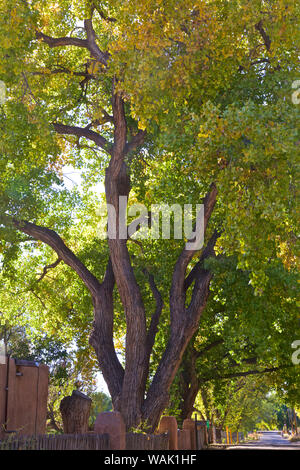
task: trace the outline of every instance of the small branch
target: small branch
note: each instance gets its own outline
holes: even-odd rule
[[[39,301],[43,307],[46,311],[48,310],[45,304],[41,298],[40,298],[38,294],[37,295],[33,288],[31,288],[30,291]]]
[[[94,75],[87,72],[75,72],[64,67],[59,68],[48,71],[42,71],[31,72],[30,75],[35,76],[44,76],[48,74],[50,75],[61,74],[66,74],[74,76],[83,77],[88,79],[92,79]]]
[[[252,64],[249,65],[253,66],[254,65],[258,65],[263,63],[267,63],[270,64],[270,60],[266,58],[260,58],[262,59],[258,59],[250,63]]]
[[[99,7],[95,6],[94,7],[99,14],[102,19],[109,22],[116,22],[117,20],[115,18],[107,16]]]
[[[144,142],[146,134],[146,131],[144,130],[139,130],[139,132],[134,136],[132,138],[126,145],[125,152],[126,154],[136,149],[136,148],[141,146]]]
[[[39,283],[46,275],[49,270],[54,268],[63,260],[60,258],[58,258],[55,262],[51,264],[44,267],[43,270],[42,274],[40,276],[37,280],[36,283]]]
[[[200,381],[200,385],[205,384],[203,383],[209,382],[215,380],[221,380],[234,378],[241,377],[245,377],[249,375],[254,375],[268,373],[276,372],[277,371],[284,368],[293,367],[290,365],[285,365],[287,366],[274,367],[270,368],[266,368],[262,370],[251,370],[243,372],[239,372],[228,374],[227,374],[220,376],[216,375],[216,376],[204,379]]]
[[[211,343],[206,346],[201,350],[200,351],[196,351],[196,355],[198,359],[200,357],[203,355],[207,352],[216,347],[219,345],[224,343],[224,339],[220,339]]]

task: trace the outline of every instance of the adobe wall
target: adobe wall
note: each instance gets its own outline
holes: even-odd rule
[[[20,361],[10,358],[8,370],[8,391],[6,391],[7,375],[7,364],[0,364],[0,438],[10,435],[2,430],[17,432],[20,435],[26,435],[41,434],[45,433],[46,426],[47,403],[49,370],[47,366],[41,364],[25,361]]]

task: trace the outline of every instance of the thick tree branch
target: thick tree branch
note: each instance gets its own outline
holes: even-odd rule
[[[114,409],[120,409],[120,404],[124,375],[124,370],[117,356],[114,345],[113,338],[113,327],[114,311],[113,292],[115,284],[115,279],[111,261],[109,258],[103,281],[101,285],[101,294],[94,299],[94,317],[93,328],[90,337],[90,343],[94,348],[98,358],[99,364],[113,400]]]
[[[175,266],[173,276],[171,288],[170,293],[170,302],[171,314],[174,318],[180,316],[185,310],[185,275],[187,267],[189,263],[197,251],[198,250],[189,250],[185,247],[181,253],[179,257]],[[217,189],[215,184],[212,184],[209,192],[204,199],[203,203],[204,205],[204,233],[205,235],[206,228],[216,202],[217,194]],[[191,243],[194,240],[190,240]]]
[[[106,66],[107,66],[107,62],[110,55],[108,52],[105,52],[101,51],[96,42],[97,37],[93,27],[92,20],[93,19],[88,19],[84,20],[84,26],[86,31],[87,37],[87,43],[88,43],[87,47],[91,54],[91,56],[98,60],[101,63]]]
[[[168,343],[151,384],[145,401],[143,407],[143,419],[150,420],[152,416],[159,416],[169,401],[169,395],[168,391],[180,364],[184,352],[188,344],[198,327],[199,320],[201,313],[205,307],[209,291],[209,285],[212,274],[206,271],[196,278],[192,301],[188,309],[185,306],[185,292],[184,285],[186,269],[188,264],[197,250],[189,250],[185,247],[181,253],[175,266],[170,293],[170,314],[171,318],[170,335]],[[204,233],[216,202],[217,192],[216,186],[213,184],[210,191],[204,199]],[[157,424],[153,419],[153,430]]]
[[[36,31],[36,38],[43,41],[44,42],[51,48],[57,47],[72,46],[80,47],[84,48],[88,48],[88,42],[86,39],[82,39],[73,37],[66,37],[54,38],[47,35],[43,33],[38,31],[37,33]]]
[[[109,52],[102,52],[96,43],[96,35],[92,23],[92,19],[88,19],[84,21],[84,25],[87,35],[87,39],[83,39],[74,37],[64,37],[54,38],[47,35],[41,32],[40,31],[36,32],[36,38],[46,43],[50,48],[70,46],[73,46],[88,49],[91,55],[91,56],[101,63],[106,67],[109,56]]]
[[[55,262],[51,264],[44,267],[43,270],[42,274],[40,276],[37,280],[36,283],[38,283],[45,277],[47,273],[50,269],[54,269],[62,260],[61,258],[58,258]]]
[[[131,138],[131,140],[126,144],[125,151],[126,154],[134,150],[138,147],[142,145],[144,142],[146,134],[146,131],[144,130],[139,130],[137,134]]]
[[[112,156],[109,167],[110,178],[115,179],[119,176],[124,160],[126,153],[127,126],[124,107],[124,102],[120,94],[113,89],[112,103],[114,126],[114,142]]]
[[[59,235],[54,231],[48,228],[39,226],[26,221],[20,221],[6,215],[1,215],[0,222],[6,225],[12,225],[17,229],[37,240],[39,240],[51,247],[57,254],[61,260],[62,260],[76,272],[82,280],[93,296],[99,295],[101,285],[97,278],[93,275],[79,259],[65,244]]]
[[[14,226],[15,228],[48,245],[56,252],[59,257],[55,264],[62,260],[75,271],[82,280],[90,292],[92,296],[94,308],[94,317],[93,330],[90,337],[90,343],[94,346],[102,372],[114,401],[114,406],[118,407],[123,383],[124,371],[120,363],[115,350],[113,340],[113,292],[115,281],[111,262],[109,259],[103,282],[101,284],[97,279],[78,258],[65,244],[59,235],[54,231],[48,228],[42,227],[26,221],[20,221],[6,215],[0,215],[0,223]],[[31,288],[32,293],[39,299],[45,308],[45,304]]]
[[[58,134],[67,135],[73,135],[79,137],[85,137],[85,138],[93,141],[97,145],[107,152],[111,154],[112,146],[106,139],[96,132],[92,130],[90,130],[88,126],[84,128],[57,123],[53,123],[53,127]]]
[[[202,269],[204,260],[212,256],[215,256],[214,249],[215,244],[217,240],[221,233],[216,230],[215,230],[213,234],[209,240],[201,255],[200,259],[190,272],[188,276],[186,278],[184,282],[184,286],[185,292],[200,274]]]
[[[271,47],[271,42],[270,38],[263,27],[263,22],[261,19],[255,26],[256,30],[260,33],[263,39],[266,48],[269,52]]]

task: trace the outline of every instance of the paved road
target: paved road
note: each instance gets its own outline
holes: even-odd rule
[[[226,448],[229,450],[240,449],[254,450],[259,449],[268,449],[291,450],[300,450],[300,442],[294,443],[290,442],[288,439],[284,439],[279,431],[266,431],[268,432],[263,432],[261,437],[259,441],[250,442],[246,444],[242,444],[238,446],[230,447]]]

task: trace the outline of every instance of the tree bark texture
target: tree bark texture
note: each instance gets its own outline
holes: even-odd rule
[[[62,416],[64,433],[69,434],[83,434],[88,432],[89,426],[89,419],[92,400],[87,396],[82,393],[77,391],[73,391],[71,396],[63,398],[60,404],[60,411]]]

